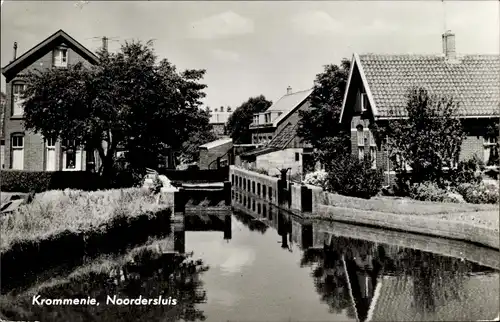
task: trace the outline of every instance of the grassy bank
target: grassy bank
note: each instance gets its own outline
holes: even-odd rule
[[[499,205],[491,204],[450,203],[419,201],[408,198],[374,197],[370,199],[366,199],[351,197],[325,192],[321,192],[320,203],[325,205],[369,211],[374,211],[406,215],[433,215],[444,214],[471,213],[489,211],[495,211],[498,215],[499,209]]]
[[[0,225],[1,240],[0,245],[0,252],[6,252],[14,242],[43,240],[65,231],[72,233],[78,233],[103,229],[105,223],[120,217],[134,217],[147,213],[154,213],[173,204],[173,200],[168,200],[163,204],[156,204],[156,198],[147,191],[137,188],[88,192],[76,190],[60,190],[44,192],[36,195],[32,203],[22,206],[14,212],[2,218]]]

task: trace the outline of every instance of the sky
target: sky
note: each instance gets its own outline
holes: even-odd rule
[[[316,74],[321,73],[325,64],[339,64],[342,58],[352,59],[353,53],[442,54],[441,34],[446,30],[452,30],[456,36],[456,49],[458,54],[500,54],[500,7],[498,1],[423,1],[254,1],[174,1],[87,1],[79,6],[80,1],[38,1],[4,0],[1,9],[1,66],[7,65],[12,60],[14,40],[18,42],[18,57],[61,28],[89,49],[95,51],[101,44],[100,37],[110,37],[109,50],[116,51],[124,41],[139,40],[144,41],[153,40],[155,51],[160,59],[166,58],[180,69],[206,69],[204,82],[207,86],[204,105],[213,108],[229,105],[234,109],[249,98],[263,94],[267,99],[275,101],[285,94],[287,86],[291,86],[294,92],[312,87]],[[1,90],[5,92],[5,78],[1,76]]]

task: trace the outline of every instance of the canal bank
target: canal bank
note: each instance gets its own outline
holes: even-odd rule
[[[500,249],[499,226],[499,205],[452,204],[446,203],[424,202],[406,199],[373,198],[368,200],[337,195],[325,192],[321,188],[307,185],[301,185],[287,181],[285,177],[278,178],[272,177],[237,167],[230,166],[230,176],[235,192],[241,192],[266,201],[273,205],[303,218],[310,218],[361,225],[453,239],[474,243],[496,249]]]

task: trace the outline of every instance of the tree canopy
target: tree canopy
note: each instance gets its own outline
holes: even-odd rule
[[[205,70],[186,70],[180,73],[166,58],[158,62],[150,43],[126,42],[117,53],[98,52],[99,62],[96,66],[85,67],[81,62],[64,69],[54,69],[32,72],[27,77],[27,88],[24,95],[26,99],[24,105],[26,128],[47,137],[73,140],[97,149],[103,162],[102,173],[112,171],[115,153],[118,147],[122,145],[132,155],[131,162],[138,166],[156,166],[156,161],[166,146],[179,151],[192,133],[200,129],[206,129],[208,125],[208,116],[200,108],[206,85],[199,83],[204,76]]]
[[[396,120],[389,123],[387,127],[380,129],[375,128],[379,137],[387,137],[387,143],[389,154],[397,172],[404,173],[411,168],[413,181],[418,182],[430,181],[438,183],[442,181],[444,167],[452,167],[458,164],[462,142],[465,137],[462,123],[457,114],[458,104],[451,98],[433,96],[424,88],[412,88],[408,95],[407,112],[408,118]]]
[[[231,137],[235,143],[245,144],[251,143],[251,134],[249,130],[249,127],[252,122],[254,113],[262,112],[272,105],[272,102],[268,100],[262,95],[256,97],[252,97],[235,109],[233,113],[230,116],[227,122],[227,129]]]
[[[349,148],[349,133],[345,133],[340,126],[339,120],[350,67],[350,61],[346,59],[342,59],[340,66],[332,64],[324,66],[324,71],[316,75],[313,91],[310,97],[310,109],[299,112],[300,116],[299,125],[297,133],[304,141],[312,144],[314,148],[318,149],[316,156],[320,161],[325,161],[338,154],[344,154]]]

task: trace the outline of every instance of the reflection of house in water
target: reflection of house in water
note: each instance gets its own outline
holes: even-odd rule
[[[498,314],[499,300],[499,270],[498,251],[490,250],[462,242],[356,226],[340,223],[330,223],[302,220],[263,201],[235,191],[233,195],[233,206],[238,218],[250,227],[274,228],[282,238],[282,247],[288,248],[291,243],[299,244],[303,251],[301,266],[311,268],[316,290],[332,312],[344,312],[347,316],[360,322],[371,321],[438,321],[494,319]]]
[[[181,253],[185,253],[185,231],[218,231],[223,232],[223,238],[228,241],[232,238],[231,221],[231,215],[226,213],[218,214],[205,214],[201,213],[185,214],[177,217],[173,225],[174,227],[174,251]]]
[[[267,201],[251,197],[245,194],[238,192],[234,192],[232,205],[235,212],[235,216],[245,224],[252,230],[258,230],[264,233],[269,226],[275,229],[281,237],[282,248],[291,249],[293,244],[297,244],[303,249],[311,247],[313,243],[313,235],[312,224],[298,218],[291,219],[293,215],[271,204]]]

